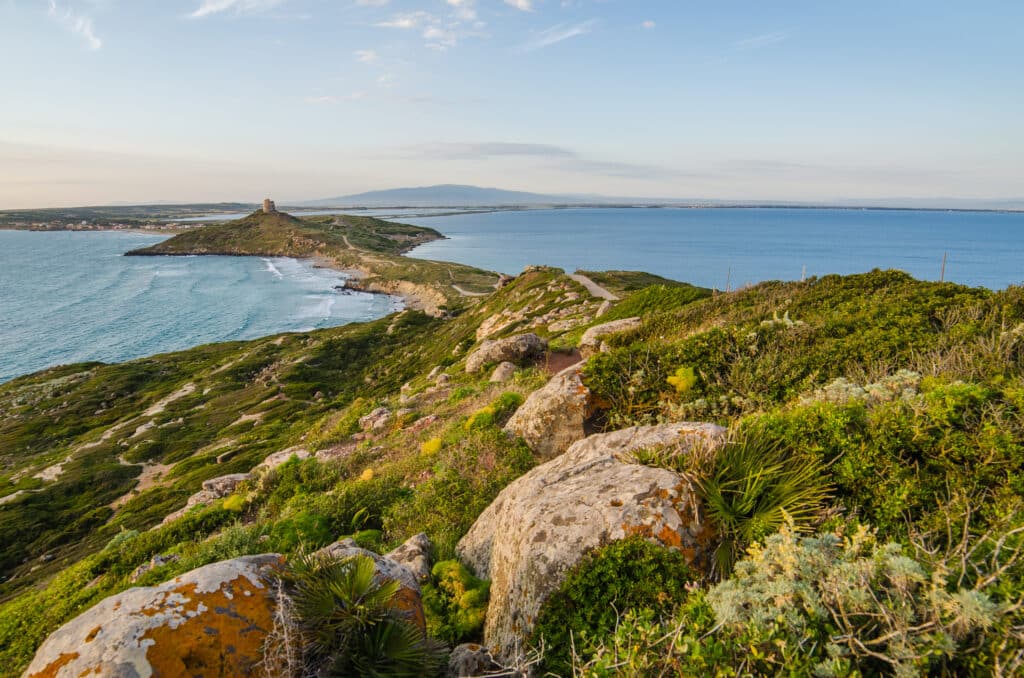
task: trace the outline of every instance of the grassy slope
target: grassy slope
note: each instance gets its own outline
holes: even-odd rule
[[[0,386],[0,446],[5,478],[22,477],[8,489],[40,490],[0,507],[0,525],[33,526],[0,535],[6,572],[18,576],[0,590],[9,599],[0,609],[0,665],[19,670],[48,632],[96,601],[128,586],[128,573],[156,553],[177,552],[183,559],[147,576],[142,583],[157,582],[191,567],[238,554],[314,546],[350,533],[381,549],[424,529],[438,544],[443,557],[499,488],[534,463],[523,447],[498,433],[495,423],[469,424],[466,419],[508,390],[524,395],[545,380],[533,370],[503,388],[463,374],[458,363],[475,341],[476,327],[493,313],[518,311],[522,318],[503,332],[548,331],[536,319],[560,308],[584,317],[598,302],[572,300],[582,289],[553,270],[542,269],[523,275],[506,288],[447,322],[411,313],[363,325],[208,347],[114,366],[87,365],[53,369]],[[661,419],[764,420],[780,437],[820,455],[830,464],[837,512],[869,518],[890,538],[904,536],[908,519],[926,529],[934,507],[959,489],[978,499],[981,516],[1010,512],[1024,492],[1024,292],[1016,287],[999,293],[947,284],[917,282],[900,273],[880,271],[858,276],[833,276],[801,283],[770,283],[714,297],[663,284],[639,290],[617,305],[610,316],[644,315],[643,329],[614,341],[613,351],[591,361],[586,380],[606,405],[609,427]],[[300,443],[313,450],[341,445],[348,451],[340,462],[295,464],[225,500],[169,525],[105,547],[124,528],[147,528],[184,501],[203,479],[249,468],[272,451]],[[905,368],[923,373],[920,400],[896,401],[879,408],[801,401],[842,375],[863,385]],[[163,483],[138,495],[117,512],[95,507],[126,491],[140,467],[117,464],[119,454],[128,461],[153,460],[174,465]],[[354,421],[379,403],[413,410],[373,440],[353,442]],[[450,364],[455,383],[441,393],[425,394],[427,370]],[[678,393],[665,382],[679,367],[691,367],[699,379],[689,392]],[[197,388],[156,415],[139,414],[189,383]],[[32,480],[30,475],[73,454],[57,482]],[[411,421],[432,413],[441,419],[426,430],[410,432]],[[403,405],[397,394],[406,382],[417,401]],[[578,328],[551,338],[569,343]],[[44,589],[28,588],[57,573]],[[234,454],[223,464],[215,461],[225,450]]]

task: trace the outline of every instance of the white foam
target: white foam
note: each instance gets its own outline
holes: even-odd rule
[[[284,276],[271,260],[263,258],[262,260],[266,265],[266,270],[274,275],[278,279],[283,279]]]

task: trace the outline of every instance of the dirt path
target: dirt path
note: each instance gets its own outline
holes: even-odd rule
[[[465,290],[457,285],[453,284],[450,286],[457,291],[461,295],[465,297],[485,297],[490,295],[490,292],[472,292]]]
[[[619,297],[602,287],[586,276],[579,274],[568,274],[569,277],[585,287],[592,296],[611,301],[618,301]]]

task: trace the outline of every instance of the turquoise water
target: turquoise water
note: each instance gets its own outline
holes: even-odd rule
[[[540,210],[406,219],[412,223],[437,229],[451,239],[421,245],[412,256],[463,263],[514,275],[530,264],[554,265],[568,270],[641,270],[707,287],[726,288],[770,279],[795,280],[803,275],[848,274],[879,268],[897,268],[924,280],[939,280],[944,253],[948,253],[945,280],[997,289],[1024,282],[1024,213],[870,210],[783,209],[634,209]]]
[[[342,274],[290,259],[241,257],[123,257],[123,252],[156,243],[164,237],[123,233],[35,233],[0,230],[0,381],[55,365],[86,361],[114,362],[221,341],[255,338],[286,331],[302,331],[381,317],[395,308],[396,299],[359,293],[342,294],[332,288],[341,283]]]

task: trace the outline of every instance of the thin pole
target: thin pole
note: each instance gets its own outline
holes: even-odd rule
[[[944,282],[945,273],[948,254],[948,252],[944,252],[941,269],[940,278],[940,282]]]
[[[806,278],[806,266],[805,264],[802,268],[801,282],[805,282]]]
[[[731,271],[731,267],[729,267],[727,273],[726,290],[724,291],[728,292],[730,291]]]

